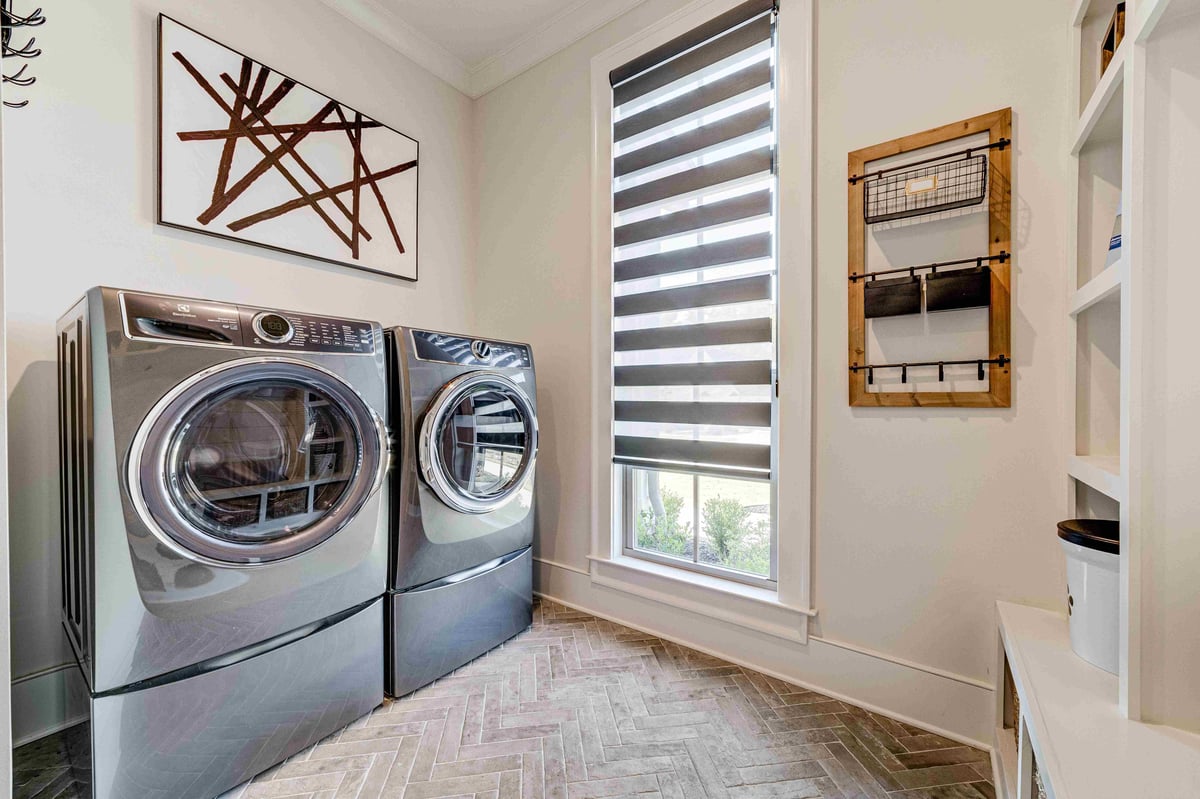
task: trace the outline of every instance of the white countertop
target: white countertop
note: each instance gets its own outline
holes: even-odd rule
[[[997,611],[1013,678],[1020,697],[1022,715],[1026,720],[1038,765],[1053,791],[1054,799],[1193,799],[1200,797],[1200,737],[1174,728],[1131,721],[1122,715],[1117,704],[1117,677],[1087,663],[1071,651],[1067,618],[1063,615],[1022,605],[997,601]]]

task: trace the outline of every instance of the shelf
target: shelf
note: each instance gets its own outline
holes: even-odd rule
[[[1071,155],[1078,155],[1089,143],[1119,139],[1122,127],[1122,104],[1121,99],[1124,80],[1125,55],[1128,50],[1127,40],[1123,40],[1097,85],[1079,118],[1077,129],[1071,149]]]
[[[1072,316],[1076,316],[1091,307],[1113,296],[1119,295],[1124,278],[1128,270],[1126,256],[1122,256],[1116,263],[1107,268],[1076,291],[1069,299],[1069,312]]]
[[[1068,475],[1117,501],[1123,501],[1123,492],[1120,474],[1120,458],[1116,456],[1074,455],[1068,460]]]
[[[1174,20],[1192,14],[1200,13],[1200,0],[1141,0],[1137,4],[1134,30],[1129,34],[1139,42],[1144,42],[1153,36],[1155,31],[1162,23]]]
[[[998,601],[997,612],[1002,640],[1021,705],[1021,712],[1040,771],[1056,799],[1099,799],[1141,797],[1171,799],[1200,796],[1200,737],[1177,729],[1131,721],[1121,715],[1117,703],[1118,679],[1077,657],[1070,648],[1067,618],[1059,613]]]

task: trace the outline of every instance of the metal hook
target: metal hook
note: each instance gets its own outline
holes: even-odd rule
[[[8,8],[0,8],[0,14],[2,14],[4,19],[4,23],[10,27],[29,27],[42,25],[46,20],[42,8],[39,7],[28,15],[23,17],[17,14]]]
[[[867,381],[868,385],[873,385],[873,368],[868,367],[867,372]]]
[[[944,369],[944,362],[938,362],[938,382],[945,382]]]
[[[2,79],[4,83],[11,83],[20,86],[29,86],[36,82],[36,77],[30,77],[26,78],[22,76],[29,65],[23,64],[17,72],[11,75],[3,75]]]
[[[36,37],[31,37],[24,47],[17,49],[7,46],[4,47],[3,56],[4,58],[15,56],[26,58],[35,58],[41,54],[41,49],[33,47],[36,41]]]
[[[902,384],[907,382],[907,372],[908,364],[902,364],[901,371],[902,380]]]
[[[977,364],[977,379],[980,381],[984,380],[984,361],[980,360]]]

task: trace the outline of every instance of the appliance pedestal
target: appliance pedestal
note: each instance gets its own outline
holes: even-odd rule
[[[479,573],[469,570],[405,592],[389,593],[386,598],[386,623],[388,638],[386,646],[385,689],[390,696],[403,696],[458,668],[528,628],[532,622],[532,555],[530,546],[499,559],[498,563]]]
[[[197,674],[120,693],[95,696],[91,699],[90,746],[70,754],[83,782],[89,770],[94,799],[208,799],[236,786],[370,712],[382,702],[382,599],[377,599],[354,614],[296,640],[224,666],[217,658],[197,668]]]

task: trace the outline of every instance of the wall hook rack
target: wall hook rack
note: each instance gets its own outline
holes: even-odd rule
[[[994,358],[896,363],[853,365],[849,367],[851,372],[856,374],[861,371],[866,371],[868,385],[874,383],[874,370],[901,369],[901,383],[907,383],[908,368],[937,367],[939,383],[945,381],[945,367],[959,365],[977,365],[977,379],[981,381],[985,378],[984,366],[993,364],[1002,367],[1012,362],[1006,355],[1002,354]]]
[[[996,261],[1000,263],[1006,263],[1010,256],[1007,252],[1001,250],[1000,254],[979,257],[939,262],[868,272],[861,274],[855,273],[848,275],[848,280],[853,283],[859,280],[869,279],[873,281],[879,276],[892,274],[907,273],[911,276],[915,276],[916,271],[928,270],[934,273],[940,268],[973,264],[977,267],[981,266],[986,262]]]
[[[39,26],[45,23],[46,19],[40,7],[25,16],[13,11],[11,6],[12,0],[0,0],[0,42],[3,59],[14,58],[32,59],[41,55],[41,49],[36,47],[36,38],[31,36],[25,44],[19,47],[14,47],[11,42],[14,29]],[[36,77],[23,75],[28,65],[24,64],[13,74],[3,74],[3,83],[24,87],[30,86],[36,82]],[[3,105],[10,108],[20,108],[28,105],[28,100],[13,102],[4,99]]]
[[[1011,241],[1011,161],[1014,152],[1011,109],[1004,108],[856,150],[847,154],[848,400],[852,407],[965,407],[1010,408],[1012,387],[1011,290],[1013,255]],[[975,257],[870,272],[867,253],[873,223],[903,216],[926,216],[927,225],[914,232],[933,238],[945,232],[934,212],[981,204],[987,239]],[[970,309],[987,308],[987,349],[974,350],[987,357],[937,361],[935,352],[929,352],[924,362],[872,363],[867,338],[885,334],[890,325],[876,326],[872,320],[885,317]],[[973,366],[987,386],[962,389],[952,385],[931,386],[908,380],[910,368],[937,368],[943,384],[947,366]],[[898,369],[902,382],[875,390],[873,377],[876,369]],[[908,199],[887,206],[892,196]],[[942,146],[953,151],[935,155]],[[883,205],[873,207],[877,196]]]

